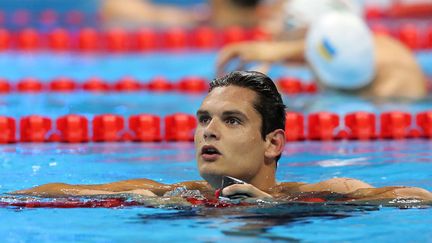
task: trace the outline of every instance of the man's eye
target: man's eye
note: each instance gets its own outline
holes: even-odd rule
[[[199,123],[204,124],[209,122],[210,121],[210,117],[206,116],[202,116],[198,118]]]
[[[238,118],[232,117],[230,118],[228,118],[224,121],[228,124],[233,125],[237,125],[241,123],[241,122]]]

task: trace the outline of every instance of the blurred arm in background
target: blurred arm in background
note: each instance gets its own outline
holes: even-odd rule
[[[120,27],[139,27],[143,25],[158,26],[166,27],[173,26],[193,26],[201,24],[210,24],[219,27],[223,27],[235,25],[249,27],[260,25],[264,21],[266,26],[272,26],[265,21],[275,14],[277,8],[283,0],[211,0],[206,4],[200,4],[193,6],[181,6],[157,4],[149,0],[102,0],[101,12],[103,20],[108,27]]]

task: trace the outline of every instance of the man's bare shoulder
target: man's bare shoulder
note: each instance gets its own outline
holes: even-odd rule
[[[319,192],[329,192],[333,193],[344,194],[346,198],[356,201],[386,201],[394,199],[416,199],[424,201],[432,201],[432,193],[424,189],[416,187],[396,186],[392,186],[377,188],[374,187],[369,184],[359,180],[350,178],[333,178],[331,179],[312,184],[300,183],[281,183],[280,186],[286,188],[286,193],[296,193]]]
[[[371,185],[359,180],[350,178],[334,178],[327,180],[316,183],[308,184],[304,184],[299,186],[299,191],[302,192],[323,191],[327,191],[344,194],[353,192],[359,189],[366,188],[374,188]]]
[[[282,182],[278,183],[278,185],[271,189],[270,193],[280,193],[284,194],[289,193],[314,192],[328,191],[332,192],[341,193],[349,193],[354,191],[360,188],[372,188],[372,186],[368,184],[358,180],[349,178],[335,178],[327,180],[316,183],[311,183],[311,184],[300,182]]]

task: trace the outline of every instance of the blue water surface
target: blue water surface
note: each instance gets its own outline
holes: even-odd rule
[[[0,208],[3,224],[0,230],[2,237],[6,242],[25,241],[139,241],[147,240],[160,241],[220,241],[233,240],[241,242],[253,240],[262,241],[281,240],[298,241],[362,241],[366,238],[388,241],[404,242],[409,241],[428,241],[431,236],[429,225],[432,219],[432,210],[415,208],[404,210],[389,207],[361,208],[343,207],[335,209],[330,206],[298,206],[292,205],[288,207],[262,210],[245,208],[229,209],[211,209],[199,208],[182,210],[134,207],[107,209],[30,209]],[[5,145],[1,147],[0,172],[0,193],[52,182],[62,182],[82,184],[104,183],[133,178],[150,178],[163,183],[173,183],[181,181],[200,179],[195,166],[193,143],[164,143],[160,144],[126,143],[102,143],[98,144],[31,144]],[[351,177],[360,179],[377,186],[401,185],[417,186],[432,190],[432,165],[431,142],[423,140],[404,141],[358,142],[310,142],[288,143],[276,174],[279,181],[294,181],[315,182],[335,177]]]

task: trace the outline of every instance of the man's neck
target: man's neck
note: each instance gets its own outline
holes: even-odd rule
[[[276,185],[276,180],[275,176],[276,170],[274,166],[272,165],[265,165],[260,171],[260,172],[253,177],[248,183],[249,183],[261,190],[267,192],[273,187]]]

